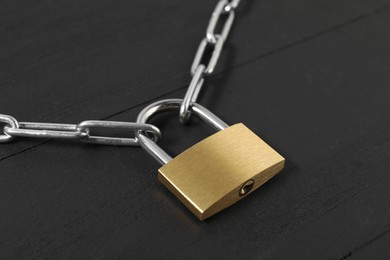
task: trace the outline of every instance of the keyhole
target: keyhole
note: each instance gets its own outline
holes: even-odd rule
[[[248,181],[244,183],[239,192],[239,195],[242,196],[246,195],[253,187],[254,185],[254,181],[255,180],[252,179],[248,180]]]

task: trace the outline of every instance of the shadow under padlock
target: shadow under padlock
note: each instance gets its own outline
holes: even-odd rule
[[[191,103],[190,112],[194,114],[217,130],[219,131],[187,149],[173,159],[145,134],[141,132],[137,132],[137,137],[142,147],[158,161],[163,165],[158,171],[158,178],[169,190],[202,221],[241,199],[259,187],[283,169],[285,159],[245,126],[241,123],[229,126],[207,109],[196,103]],[[182,99],[167,99],[153,103],[141,111],[137,119],[137,123],[145,124],[153,117],[159,113],[171,110],[178,110],[182,103]]]

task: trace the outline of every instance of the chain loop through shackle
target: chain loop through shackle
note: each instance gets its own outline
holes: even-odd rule
[[[84,121],[78,124],[34,123],[36,122],[19,122],[14,118],[12,116],[0,114],[0,122],[6,124],[3,128],[4,134],[0,135],[0,143],[5,143],[10,141],[15,137],[30,137],[41,138],[68,139],[79,140],[83,142],[106,145],[125,146],[139,146],[139,140],[135,137],[117,137],[92,135],[91,133],[93,128],[108,129],[122,129],[129,130],[135,133],[140,131],[151,137],[153,141],[157,142],[161,137],[161,131],[156,127],[149,124],[141,124],[133,122],[104,121],[94,120]]]
[[[3,133],[0,132],[0,143],[5,143],[11,141],[15,136],[44,138],[67,139],[75,139],[90,143],[113,145],[132,146],[139,146],[139,140],[135,137],[127,138],[121,137],[99,136],[95,136],[91,134],[91,129],[97,128],[120,129],[127,129],[137,134],[142,133],[152,136],[153,141],[157,142],[161,135],[160,130],[156,127],[152,125],[129,122],[103,121],[84,121],[79,124],[61,124],[47,123],[19,122],[11,116],[0,114],[0,123],[6,124],[3,128]],[[192,107],[196,102],[204,82],[204,77],[208,75],[212,74],[217,64],[225,42],[228,36],[234,21],[235,15],[235,10],[238,6],[241,0],[219,0],[215,7],[206,30],[206,35],[200,43],[193,61],[191,68],[192,79],[184,99],[180,103],[176,103],[180,110],[180,121],[185,124],[190,118]],[[216,33],[216,27],[221,23],[221,31]]]
[[[19,128],[19,125],[16,119],[10,116],[6,115],[4,115],[0,114],[0,123],[3,123],[13,128]],[[5,143],[11,141],[14,137],[11,135],[10,135],[4,131],[3,134],[0,134],[0,143]]]
[[[166,99],[164,100],[160,100],[153,103],[144,108],[139,114],[137,118],[137,123],[145,124],[151,119],[155,116],[161,113],[172,110],[180,109],[183,99]],[[166,164],[173,159],[154,142],[147,136],[141,131],[136,133],[136,135],[139,140],[141,147],[146,151],[161,164]],[[190,107],[190,113],[196,114],[198,117],[218,131],[222,130],[228,127],[228,125],[209,110],[197,103],[192,103]]]
[[[217,64],[224,45],[234,21],[235,15],[235,10],[238,6],[241,0],[220,0],[215,7],[206,30],[206,36],[200,43],[195,55],[191,68],[192,79],[180,108],[179,118],[181,123],[186,124],[190,117],[189,107],[192,102],[196,102],[201,89],[203,85],[205,76],[212,74]],[[217,26],[220,22],[223,16],[227,16],[227,17],[222,25],[222,29],[220,33],[215,32]],[[207,64],[203,64],[208,48],[211,49],[211,55],[208,60]]]

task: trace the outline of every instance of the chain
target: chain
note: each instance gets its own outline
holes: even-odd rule
[[[28,137],[43,138],[66,139],[72,139],[79,140],[83,142],[106,145],[127,146],[140,146],[137,137],[114,137],[93,135],[92,133],[94,129],[123,129],[132,131],[134,133],[141,131],[151,137],[153,141],[157,142],[161,137],[160,130],[155,126],[148,124],[142,124],[130,122],[106,121],[91,120],[82,122],[78,124],[64,124],[46,123],[24,122],[19,122],[12,116],[0,114],[0,122],[7,124],[3,127],[4,134],[0,135],[0,143],[10,142],[15,137]]]
[[[215,7],[208,25],[205,36],[200,43],[191,67],[191,72],[192,78],[180,108],[180,120],[183,124],[188,122],[191,114],[189,110],[191,104],[196,102],[199,94],[204,82],[204,77],[213,73],[218,61],[225,42],[228,36],[234,20],[235,14],[235,10],[239,4],[240,0],[220,0]],[[219,33],[215,31],[217,26],[223,18],[225,18],[224,23],[220,25],[222,29]],[[210,50],[211,55],[207,53],[210,53],[206,50]]]
[[[140,143],[137,137],[141,132],[156,142],[161,138],[161,131],[155,126],[144,123],[90,120],[82,122],[78,124],[66,124],[23,122],[19,122],[12,116],[0,114],[0,123],[6,124],[3,128],[3,134],[0,133],[0,143],[6,143],[17,137],[53,138],[54,139],[70,139],[79,140],[83,142],[108,145],[127,146],[139,146]],[[206,35],[200,43],[195,55],[191,68],[192,79],[184,98],[180,106],[180,121],[185,124],[190,118],[192,105],[196,102],[199,94],[204,82],[205,77],[212,74],[216,66],[225,42],[228,36],[234,20],[235,15],[235,11],[241,0],[219,0],[215,7],[207,27]],[[134,133],[134,137],[121,137],[93,135],[94,129],[122,129],[129,130]],[[221,23],[221,32],[216,32],[217,26]],[[220,21],[224,19],[223,23]]]

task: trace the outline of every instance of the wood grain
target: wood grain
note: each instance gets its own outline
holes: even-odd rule
[[[389,88],[390,76],[390,1],[386,0],[296,0],[290,1],[275,0],[271,1],[242,1],[233,30],[215,76],[209,77],[200,101],[228,123],[243,122],[286,158],[286,169],[243,201],[203,223],[194,218],[156,179],[158,164],[140,149],[95,146],[70,142],[22,139],[0,147],[0,255],[2,259],[104,259],[121,258],[130,259],[332,259],[388,259],[390,184]],[[12,115],[22,121],[44,121],[74,123],[87,119],[110,119],[132,121],[146,104],[163,97],[182,97],[189,82],[189,68],[197,46],[204,32],[214,3],[210,1],[107,1],[9,1],[0,2],[0,113]],[[180,127],[177,117],[167,113],[152,122],[162,129],[164,136],[160,143],[170,154],[176,154],[214,132],[195,119],[190,127]]]

